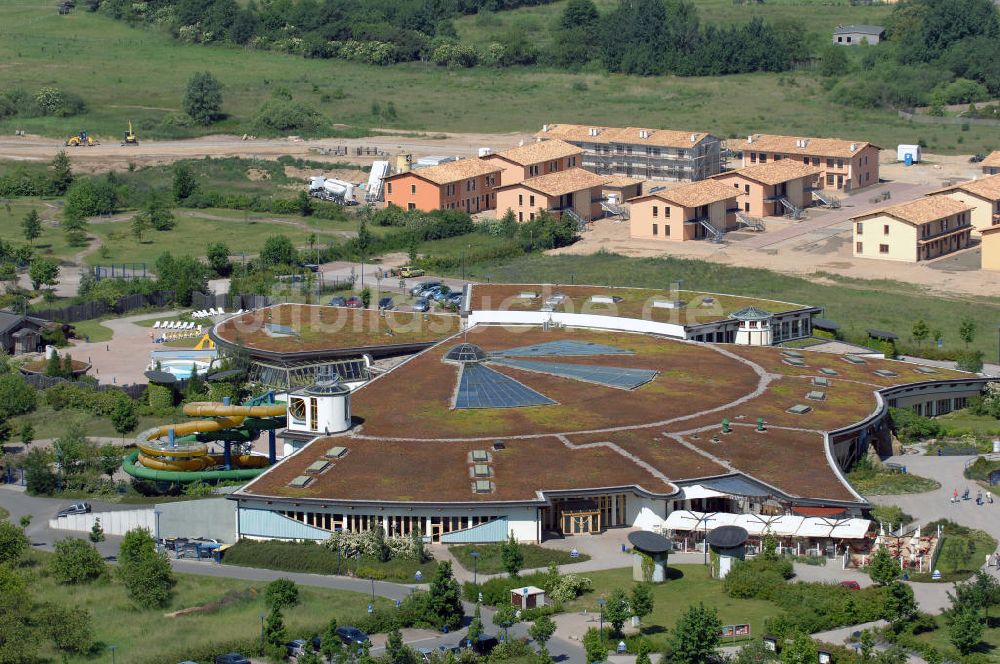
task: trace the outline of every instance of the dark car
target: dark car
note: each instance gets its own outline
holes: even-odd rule
[[[416,284],[409,291],[411,295],[418,295],[422,291],[432,286],[438,285],[442,282],[436,281],[424,281]]]
[[[479,655],[487,655],[498,645],[498,641],[496,637],[485,634],[482,634],[472,645],[472,650]]]
[[[357,628],[352,626],[342,626],[337,628],[336,632],[344,644],[349,645],[361,645],[370,641],[368,635]]]
[[[329,301],[328,306],[338,306],[342,307],[347,305],[347,299],[341,296],[338,296],[333,298]]]
[[[312,648],[314,652],[320,652],[322,644],[322,636],[316,635],[310,639],[310,643]]]
[[[214,660],[215,664],[251,664],[247,658],[238,653],[230,653],[218,656]]]
[[[287,655],[290,657],[297,657],[305,652],[306,641],[301,639],[299,639],[290,641],[285,644]]]
[[[302,267],[309,270],[313,272],[318,272],[320,267],[318,264],[312,263],[302,263]]]
[[[84,502],[79,503],[75,503],[61,510],[57,513],[57,517],[80,514],[90,513],[92,509],[90,503]]]
[[[428,300],[425,298],[419,298],[413,303],[412,307],[413,311],[418,312],[427,312],[430,307]]]
[[[379,300],[378,305],[378,310],[390,310],[394,308],[394,303],[392,297],[384,297]]]
[[[363,303],[360,297],[356,296],[352,296],[346,300],[346,306],[352,308],[363,308]]]

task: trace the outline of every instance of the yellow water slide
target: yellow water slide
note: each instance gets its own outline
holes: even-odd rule
[[[219,402],[192,402],[184,406],[183,411],[187,416],[212,418],[162,426],[149,429],[138,436],[137,445],[139,452],[138,461],[141,465],[154,470],[185,471],[198,471],[224,463],[222,455],[210,455],[207,444],[199,442],[178,442],[173,445],[159,439],[168,438],[172,429],[175,439],[196,434],[217,432],[226,429],[240,427],[248,417],[259,418],[271,418],[285,416],[286,405],[281,403],[252,406],[227,405]],[[267,458],[253,455],[234,455],[230,461],[235,465],[246,468],[261,467],[267,464]]]

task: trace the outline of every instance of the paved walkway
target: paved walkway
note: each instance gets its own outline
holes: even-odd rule
[[[951,361],[934,360],[911,356],[899,356],[900,360],[933,367],[951,369],[956,369],[957,362]],[[984,363],[982,373],[987,376],[1000,376],[1000,364]]]
[[[146,383],[144,373],[150,361],[150,351],[157,347],[150,340],[150,328],[135,325],[133,322],[153,318],[169,319],[180,314],[185,310],[175,310],[153,314],[148,312],[100,322],[102,325],[112,330],[114,335],[110,342],[75,342],[72,347],[66,350],[77,360],[90,362],[94,367],[88,373],[102,383],[125,384]]]

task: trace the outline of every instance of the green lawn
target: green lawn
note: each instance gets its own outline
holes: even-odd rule
[[[960,350],[965,347],[958,335],[958,322],[967,317],[976,323],[978,332],[971,347],[983,351],[988,361],[995,361],[997,351],[997,322],[1000,318],[1000,298],[993,296],[968,296],[961,298],[928,297],[925,291],[913,285],[894,281],[868,281],[823,274],[817,275],[832,284],[819,283],[819,279],[788,276],[765,270],[726,266],[711,262],[670,257],[637,259],[604,252],[585,257],[570,255],[531,255],[505,261],[466,266],[469,279],[485,279],[488,274],[493,282],[522,283],[569,283],[657,288],[682,280],[684,289],[758,297],[825,307],[824,316],[840,323],[847,338],[863,342],[868,338],[865,329],[872,327],[896,332],[904,343],[908,340],[914,321],[923,318],[931,329],[943,330],[944,349]],[[460,269],[450,269],[450,275],[460,275]]]
[[[941,651],[949,654],[958,660],[957,654],[950,642],[947,621],[943,615],[934,616],[938,629],[928,632],[924,632],[916,636],[917,640],[929,643]],[[989,662],[1000,662],[1000,628],[994,615],[992,626],[984,630],[983,636],[978,652],[985,654]]]
[[[479,545],[462,545],[450,547],[450,551],[464,568],[470,571],[477,569],[479,573],[488,574],[497,574],[505,571],[501,557],[501,544],[481,544]],[[560,565],[583,562],[591,558],[581,553],[577,558],[571,558],[569,552],[528,544],[521,544],[521,550],[524,556],[523,570],[545,568],[552,562]],[[477,566],[471,553],[476,550],[480,555]]]
[[[72,324],[78,338],[88,338],[92,342],[106,342],[112,340],[113,336],[113,330],[101,324],[103,320],[111,320],[106,318],[75,322],[77,323]]]
[[[31,208],[37,210],[42,222],[42,235],[33,242],[35,255],[50,257],[60,261],[68,261],[83,248],[78,247],[70,247],[66,241],[65,234],[58,226],[59,212],[61,208],[61,201],[23,198],[19,199],[5,199],[0,206],[0,240],[20,245],[26,242],[22,232],[21,221]]]
[[[40,398],[37,409],[31,413],[11,419],[14,433],[12,440],[19,441],[20,429],[25,422],[30,423],[34,428],[34,439],[56,438],[66,432],[71,423],[76,423],[83,427],[87,435],[98,437],[115,437],[120,439],[121,435],[115,432],[109,418],[96,417],[86,411],[70,409],[55,411]],[[165,418],[140,415],[137,431],[141,431],[163,423]],[[85,356],[74,359],[86,360]],[[126,440],[133,435],[128,433]],[[176,416],[183,419],[182,415]]]
[[[701,602],[708,607],[717,609],[723,625],[750,623],[753,637],[762,636],[764,620],[778,614],[781,610],[774,604],[764,600],[732,599],[725,594],[722,582],[710,578],[707,566],[683,564],[670,566],[671,580],[654,586],[654,609],[652,614],[643,620],[643,631],[648,634],[657,634],[673,628],[677,620],[689,605]],[[595,614],[600,610],[596,599],[607,597],[615,588],[629,589],[634,585],[631,568],[582,573],[593,581],[593,590],[564,605],[565,610],[569,612],[589,611]]]
[[[996,549],[997,541],[984,531],[969,528],[947,520],[940,520],[927,524],[924,528],[924,533],[935,531],[939,523],[943,525],[943,535],[939,553],[933,567],[942,572],[942,581],[955,581],[967,579],[980,569],[987,554],[992,554]],[[932,580],[929,573],[910,575],[914,581],[928,582]]]
[[[378,125],[428,132],[537,131],[546,122],[573,122],[708,130],[722,136],[742,136],[756,131],[855,137],[889,146],[923,139],[929,151],[975,151],[998,145],[993,129],[975,126],[963,133],[959,126],[913,127],[890,111],[849,109],[832,104],[812,73],[756,74],[712,78],[636,77],[598,73],[565,73],[536,68],[454,70],[420,62],[380,68],[339,60],[304,59],[298,56],[243,49],[180,44],[161,31],[137,28],[84,10],[60,17],[50,6],[21,0],[9,0],[0,6],[0,59],[12,65],[4,70],[4,85],[33,91],[42,85],[54,85],[84,96],[89,111],[75,118],[13,118],[0,121],[2,133],[19,128],[61,138],[82,128],[115,143],[131,118],[142,140],[223,132],[242,133],[261,103],[279,86],[290,91],[297,100],[314,105],[333,121],[359,127]],[[825,31],[842,21],[876,21],[886,10],[825,4],[729,6],[731,0],[711,0],[702,8],[705,21],[726,15],[736,20],[752,13],[800,15]],[[225,86],[223,109],[230,117],[211,127],[178,127],[163,120],[179,112],[185,84],[193,72],[210,69]],[[389,123],[371,115],[372,102],[384,103],[396,99],[399,118]],[[120,67],[107,67],[108,62],[129,63]]]
[[[150,269],[160,254],[168,251],[175,255],[204,256],[207,245],[213,242],[224,241],[229,247],[235,261],[239,261],[241,252],[251,256],[259,252],[269,236],[286,235],[297,247],[305,247],[309,236],[315,233],[319,244],[336,238],[332,231],[349,229],[347,222],[326,222],[318,220],[308,220],[306,228],[292,223],[284,223],[278,218],[227,210],[208,209],[195,211],[177,208],[174,212],[176,226],[168,232],[148,231],[140,242],[132,233],[130,221],[91,224],[89,233],[101,239],[102,247],[88,256],[86,261],[91,265],[126,262],[145,262]],[[351,222],[350,231],[357,227]]]
[[[1000,420],[987,415],[975,415],[964,409],[940,416],[934,419],[946,427],[946,435],[954,436],[969,432],[977,436],[995,436],[1000,435]]]
[[[117,662],[154,661],[158,655],[220,642],[253,638],[260,633],[260,616],[267,612],[262,595],[267,583],[179,574],[175,597],[165,610],[143,611],[135,609],[127,600],[123,589],[117,581],[103,580],[87,586],[75,586],[68,592],[67,587],[58,585],[48,575],[42,575],[31,585],[33,600],[48,601],[91,612],[96,639],[107,646],[115,645]],[[305,637],[319,633],[332,616],[342,621],[365,614],[370,597],[364,594],[299,586],[300,604],[284,611],[284,619],[290,637]],[[214,612],[166,618],[165,613],[217,601],[230,592],[247,592],[255,595]],[[70,658],[69,662],[110,661],[110,652],[106,650],[97,658]],[[392,604],[387,600],[378,597],[375,605],[386,608]]]

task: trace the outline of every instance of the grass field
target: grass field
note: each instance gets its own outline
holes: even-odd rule
[[[956,435],[962,432],[970,432],[978,436],[995,436],[1000,435],[1000,420],[987,415],[975,415],[963,409],[959,411],[954,411],[936,418],[941,424],[945,426],[947,435]]]
[[[727,25],[748,23],[755,16],[769,22],[777,20],[796,20],[804,26],[810,43],[818,46],[828,42],[833,28],[842,24],[883,24],[892,9],[887,6],[854,6],[846,0],[773,0],[766,3],[737,4],[731,0],[694,0],[701,22],[705,24]],[[461,41],[481,46],[512,32],[524,35],[530,42],[544,46],[551,42],[551,27],[556,24],[563,13],[568,0],[562,0],[548,4],[526,7],[496,13],[484,12],[459,18],[453,21]],[[602,15],[617,8],[619,0],[594,0]]]
[[[5,199],[0,206],[0,240],[18,245],[26,243],[22,230],[21,223],[26,214],[32,209],[37,210],[42,221],[42,235],[32,243],[35,251],[35,255],[51,257],[61,261],[67,261],[82,249],[70,247],[66,241],[65,234],[58,226],[57,212],[61,206],[61,202],[43,200],[31,198],[21,198],[19,199]]]
[[[926,492],[940,488],[940,483],[935,480],[911,474],[886,472],[864,469],[858,469],[847,474],[847,479],[858,492],[867,495],[891,495]]]
[[[971,347],[983,351],[987,362],[997,361],[997,321],[1000,317],[1000,297],[990,296],[951,299],[938,296],[928,297],[919,287],[895,281],[863,281],[823,274],[817,276],[836,283],[824,284],[816,280],[783,275],[765,270],[733,267],[702,261],[672,258],[635,259],[608,253],[599,253],[587,257],[531,255],[505,262],[467,266],[467,278],[484,280],[488,274],[493,282],[524,283],[568,283],[660,288],[682,280],[684,289],[767,298],[825,307],[825,317],[839,322],[847,338],[865,341],[865,328],[872,327],[896,332],[904,343],[908,341],[914,320],[923,318],[931,328],[943,331],[944,348],[958,350],[964,347],[958,336],[958,322],[967,317],[976,323],[978,332]],[[461,271],[452,269],[450,274],[458,275]]]
[[[11,419],[14,434],[11,440],[20,441],[20,428],[25,423],[29,423],[34,427],[34,439],[45,439],[58,437],[66,432],[72,423],[79,424],[88,436],[122,438],[115,430],[109,418],[95,416],[82,410],[66,409],[57,411],[40,401],[36,410],[28,414]],[[140,415],[136,431],[141,431],[163,423],[165,418]],[[135,434],[126,434],[126,439]],[[88,358],[78,358],[84,361]]]
[[[136,610],[127,600],[123,589],[117,581],[102,580],[86,586],[74,586],[68,596],[66,586],[57,585],[49,575],[42,575],[31,587],[34,601],[53,601],[63,606],[71,596],[73,608],[91,612],[96,639],[107,646],[116,645],[116,661],[125,662],[154,659],[157,654],[173,653],[186,646],[192,648],[224,641],[253,638],[260,634],[261,616],[267,612],[262,595],[267,583],[179,574],[175,597],[166,610],[146,611]],[[299,586],[300,604],[284,611],[284,619],[290,638],[318,634],[332,616],[341,621],[365,614],[370,597],[364,594]],[[251,590],[256,593],[256,597],[245,599],[214,612],[166,618],[164,613],[201,605],[221,599],[226,593]],[[375,605],[385,608],[392,604],[387,600],[378,597]],[[94,662],[94,658],[70,658],[68,662]],[[110,651],[106,651],[98,661],[110,661]]]
[[[943,528],[943,535],[938,555],[933,567],[942,573],[942,583],[967,579],[980,569],[987,554],[992,554],[996,549],[997,541],[986,532],[966,527],[944,519],[925,524],[925,532],[934,532],[940,524]],[[911,574],[911,580],[919,582],[932,582],[931,573]]]
[[[499,544],[486,544],[484,545],[464,545],[451,547],[450,551],[462,566],[469,571],[476,569],[483,574],[495,574],[505,572],[501,556],[501,548]],[[571,558],[569,552],[557,550],[529,544],[524,544],[520,546],[525,559],[521,569],[529,569],[546,568],[551,562],[560,565],[581,562],[591,559],[583,553],[576,558]],[[471,554],[474,551],[479,552],[478,568]]]
[[[102,320],[109,320],[107,319],[95,319],[93,320],[79,321],[73,324],[77,337],[83,337],[87,338],[92,342],[106,342],[113,339],[113,330],[101,324]]]
[[[723,625],[750,623],[753,636],[763,635],[763,621],[781,612],[775,604],[762,600],[729,598],[724,592],[722,582],[710,578],[707,567],[700,565],[683,565],[670,565],[671,580],[653,586],[654,611],[642,621],[643,632],[651,635],[660,634],[673,627],[680,616],[691,604],[704,603],[706,607],[717,609]],[[596,614],[600,611],[596,599],[605,598],[616,588],[630,589],[634,585],[631,567],[581,574],[593,580],[593,590],[564,605],[567,612],[578,612],[587,611]]]
[[[929,643],[941,651],[954,653],[954,649],[949,640],[948,622],[945,616],[939,615],[934,617],[938,628],[929,632],[924,632],[916,636],[917,640]],[[984,630],[982,640],[977,652],[985,655],[988,659],[979,661],[1000,662],[1000,630],[995,615],[992,620],[992,626]]]
[[[248,214],[238,211],[212,209],[200,210],[174,209],[176,225],[171,231],[148,231],[139,242],[132,233],[130,221],[121,221],[91,224],[89,233],[100,239],[101,247],[86,257],[86,263],[93,265],[115,262],[145,262],[150,269],[160,254],[169,252],[176,256],[183,255],[203,257],[208,244],[223,241],[228,245],[234,260],[241,261],[241,253],[251,257],[259,252],[268,237],[282,235],[287,237],[298,247],[306,247],[309,236],[315,234],[319,245],[338,238],[334,231],[354,231],[357,225],[352,222],[330,222],[300,218]]]
[[[311,60],[291,55],[174,43],[166,34],[132,27],[82,10],[60,17],[51,6],[13,0],[0,5],[0,57],[11,66],[0,71],[0,87],[23,87],[31,92],[43,85],[55,85],[84,96],[90,110],[75,118],[16,118],[0,121],[2,133],[18,128],[62,138],[83,127],[107,140],[116,140],[131,118],[142,140],[224,132],[242,133],[255,111],[276,87],[286,88],[299,100],[314,105],[334,122],[363,127],[382,122],[371,115],[372,102],[394,100],[399,116],[391,126],[415,130],[472,132],[537,131],[545,122],[574,122],[709,130],[724,137],[766,132],[855,137],[889,146],[923,139],[931,152],[983,150],[998,143],[992,128],[917,127],[884,110],[853,110],[832,105],[809,71],[790,75],[755,74],[715,78],[635,77],[589,73],[576,74],[531,68],[453,70],[419,62],[383,68],[336,60]],[[179,127],[162,121],[179,112],[184,86],[192,73],[208,68],[226,85],[224,109],[230,118],[209,128]],[[744,11],[783,13],[786,6],[724,7],[730,0],[712,0],[704,6],[703,18]],[[787,8],[819,22],[828,6],[810,3]],[[128,63],[120,67],[106,67],[107,62]],[[830,28],[840,19],[829,18]]]

